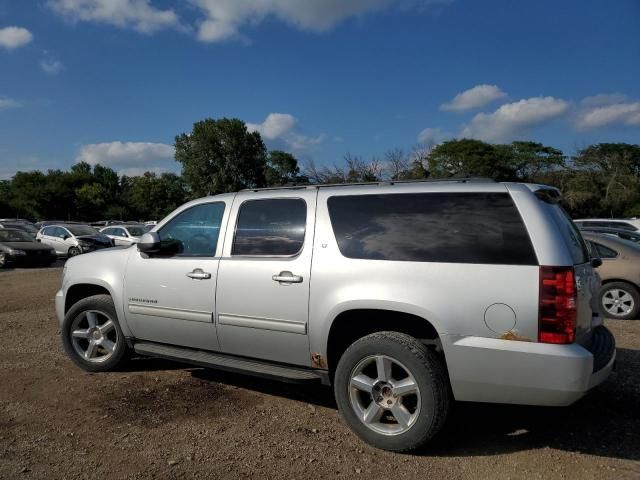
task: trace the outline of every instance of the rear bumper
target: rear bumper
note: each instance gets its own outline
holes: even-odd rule
[[[592,343],[587,349],[579,345],[557,345],[496,339],[479,337],[445,338],[443,342],[452,388],[456,400],[467,401],[556,406],[566,406],[579,399],[595,386],[603,382],[611,372],[616,360],[615,341],[613,336],[605,326],[599,326],[594,331]]]

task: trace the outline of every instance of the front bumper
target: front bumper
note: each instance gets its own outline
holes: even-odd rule
[[[564,406],[569,405],[585,395],[590,389],[603,382],[612,371],[616,358],[615,341],[611,332],[602,325],[594,329],[591,345],[588,349],[576,344],[568,345],[557,345],[479,337],[445,338],[443,342],[452,388],[456,400],[483,402],[533,405]]]
[[[65,304],[64,306],[65,300],[64,293],[61,288],[55,295],[55,305],[56,315],[60,324],[62,325],[64,318],[64,310]]]

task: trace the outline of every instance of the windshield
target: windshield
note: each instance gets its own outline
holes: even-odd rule
[[[147,232],[147,228],[140,226],[128,226],[127,229],[131,236],[140,236]]]
[[[90,235],[94,235],[96,234],[96,230],[88,226],[82,225],[75,225],[73,226],[65,226],[65,228],[71,232],[74,236]]]
[[[4,229],[0,229],[0,242],[33,242],[32,237],[25,232],[18,230]]]

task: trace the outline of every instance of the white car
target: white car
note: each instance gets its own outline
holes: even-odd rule
[[[113,242],[105,236],[97,232],[89,226],[80,224],[59,224],[44,226],[36,235],[36,240],[55,249],[57,256],[71,257],[101,249],[113,246]]]
[[[123,245],[128,246],[139,242],[141,236],[150,229],[144,225],[111,225],[100,230],[101,233],[112,239],[115,245]]]

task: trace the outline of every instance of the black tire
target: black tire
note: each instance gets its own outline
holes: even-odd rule
[[[94,372],[101,372],[114,370],[123,363],[127,349],[126,344],[126,340],[118,322],[117,316],[112,298],[107,294],[89,296],[79,301],[70,308],[66,315],[62,325],[61,332],[63,346],[66,352],[73,362],[81,368],[87,371]],[[92,311],[101,313],[107,317],[112,321],[115,331],[115,345],[113,352],[109,358],[98,363],[90,361],[81,356],[73,345],[72,334],[72,328],[75,321],[85,315],[87,311]]]
[[[73,246],[69,248],[68,253],[68,257],[70,257],[70,258],[81,254],[82,252],[80,248],[75,246]]]
[[[417,449],[432,440],[444,425],[451,405],[451,392],[444,364],[437,354],[413,337],[399,332],[386,331],[370,334],[354,342],[344,353],[340,359],[335,374],[334,389],[337,405],[342,416],[354,432],[364,441],[375,447],[386,450],[399,452]],[[384,355],[402,363],[414,378],[420,391],[420,409],[415,421],[406,431],[392,435],[379,433],[368,427],[358,416],[351,403],[351,375],[355,368],[365,359],[374,355]]]
[[[611,282],[602,286],[599,296],[599,304],[602,314],[607,318],[623,320],[636,319],[640,316],[640,294],[635,286],[629,283],[623,282]],[[626,313],[622,312],[618,314],[613,313],[611,307],[608,312],[605,306],[605,300],[608,304],[612,300],[616,291],[626,292],[632,300],[633,304],[631,310]]]
[[[4,252],[0,252],[0,269],[3,268],[8,268],[9,266],[9,262],[8,262],[6,254]]]

